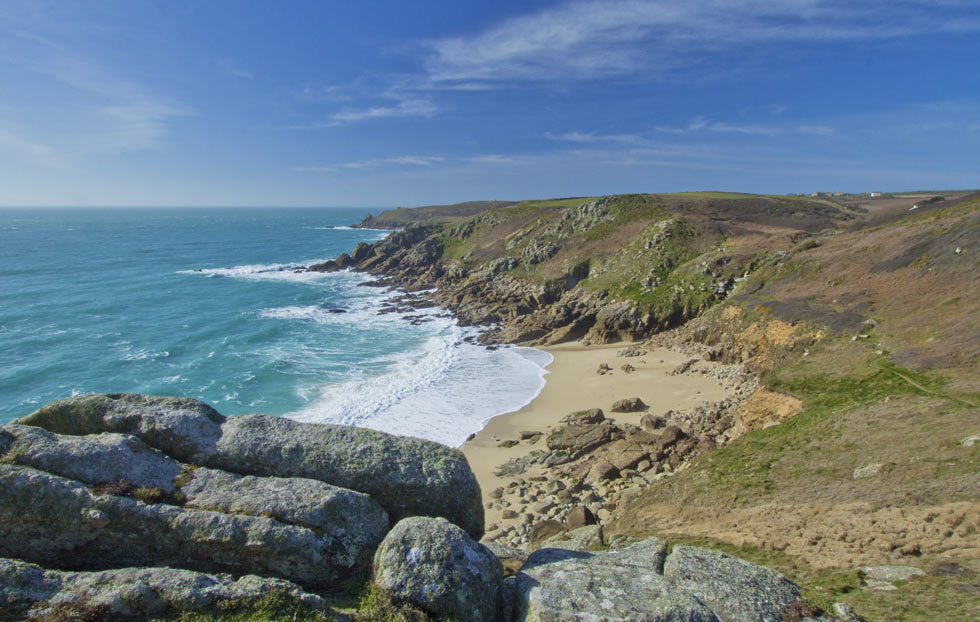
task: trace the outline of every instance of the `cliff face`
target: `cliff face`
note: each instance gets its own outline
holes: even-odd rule
[[[429,295],[436,303],[455,312],[461,323],[490,327],[481,338],[488,343],[552,344],[581,339],[596,343],[634,341],[684,322],[729,296],[741,280],[765,264],[780,260],[786,251],[819,231],[831,230],[854,217],[839,206],[758,195],[706,196],[631,195],[494,205],[464,219],[455,210],[443,216],[427,207],[429,219],[409,226],[372,245],[361,244],[350,254],[309,268],[320,271],[352,268],[384,277],[378,284],[399,286],[408,290],[437,290]]]

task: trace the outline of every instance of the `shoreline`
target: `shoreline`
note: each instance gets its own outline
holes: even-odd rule
[[[672,370],[691,357],[670,349],[627,342],[588,346],[576,342],[537,348],[552,355],[553,361],[546,366],[545,385],[535,398],[520,409],[495,416],[471,439],[460,447],[476,477],[482,492],[488,527],[501,523],[501,509],[496,505],[491,509],[491,492],[516,478],[512,476],[496,476],[495,469],[510,459],[520,457],[535,449],[545,449],[547,433],[571,412],[600,407],[609,419],[620,425],[626,424],[639,425],[640,417],[647,412],[656,414],[693,408],[704,402],[718,402],[731,395],[731,390],[711,375],[686,373],[674,375]],[[632,413],[613,413],[610,408],[615,400],[638,397],[648,406],[643,411]],[[637,349],[647,352],[640,356],[622,356],[618,353],[626,349]],[[609,365],[611,371],[600,375],[596,371],[601,364]],[[531,432],[541,432],[536,440],[520,438]],[[620,368],[627,363],[636,368],[628,374]],[[721,364],[699,361],[698,366],[713,366]],[[508,441],[519,441],[507,448]]]

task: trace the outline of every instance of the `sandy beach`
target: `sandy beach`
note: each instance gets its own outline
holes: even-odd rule
[[[495,417],[471,440],[464,444],[462,448],[481,486],[485,505],[489,503],[489,493],[513,478],[494,476],[495,469],[509,459],[525,455],[531,450],[544,448],[546,434],[567,414],[584,409],[602,408],[608,418],[618,423],[638,424],[642,413],[614,413],[609,410],[613,402],[625,398],[639,397],[649,407],[645,412],[660,414],[668,410],[690,409],[706,401],[720,401],[730,393],[716,378],[698,373],[670,374],[676,367],[688,359],[686,355],[663,348],[642,347],[647,353],[641,356],[622,357],[617,353],[633,345],[624,343],[589,346],[574,343],[542,348],[554,356],[554,360],[547,368],[546,385],[535,399],[522,409]],[[518,441],[524,431],[539,431],[544,433],[535,444],[522,441],[511,447],[500,447],[501,443],[510,440]],[[487,524],[497,523],[499,510],[487,510]],[[604,374],[596,373],[601,364],[608,365],[612,370]],[[627,363],[636,369],[628,374],[620,368]],[[710,366],[716,364],[699,361],[698,366]]]

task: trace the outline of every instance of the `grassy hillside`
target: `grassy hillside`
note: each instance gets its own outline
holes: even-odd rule
[[[367,228],[401,228],[412,224],[430,221],[445,222],[452,222],[464,219],[485,210],[505,207],[514,203],[507,201],[470,201],[449,205],[439,205],[387,210],[376,216],[369,216],[356,226]]]
[[[926,620],[941,611],[947,620],[973,620],[980,609],[980,443],[968,439],[980,433],[980,203],[975,200],[923,213],[913,213],[883,225],[816,237],[798,246],[781,262],[764,266],[748,278],[739,293],[666,339],[675,343],[701,340],[713,346],[717,357],[754,366],[768,388],[802,399],[805,410],[785,423],[748,434],[725,447],[702,456],[692,468],[653,486],[621,512],[614,529],[632,533],[654,533],[719,543],[748,558],[779,567],[810,587],[813,596],[826,602],[843,599],[872,619]],[[880,564],[912,565],[928,573],[893,591],[870,590],[861,582],[859,567]]]

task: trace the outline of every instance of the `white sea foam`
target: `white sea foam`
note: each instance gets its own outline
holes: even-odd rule
[[[494,351],[462,340],[475,331],[457,326],[453,323],[428,339],[422,349],[389,356],[384,374],[370,376],[356,374],[341,382],[324,386],[312,405],[286,416],[301,421],[347,424],[433,440],[452,446],[461,445],[470,433],[479,431],[492,416],[519,409],[535,397],[544,386],[545,367],[553,360],[550,354],[530,348],[504,347]]]
[[[159,351],[155,352],[144,349],[140,349],[134,352],[128,352],[121,357],[121,360],[126,361],[132,361],[155,360],[162,358],[166,358],[170,356],[169,351]]]
[[[176,271],[177,274],[196,275],[212,278],[219,277],[238,278],[254,280],[282,280],[302,282],[315,281],[338,273],[326,273],[306,271],[307,266],[326,261],[322,258],[300,263],[278,264],[257,264],[243,265],[226,268],[202,268]]]

